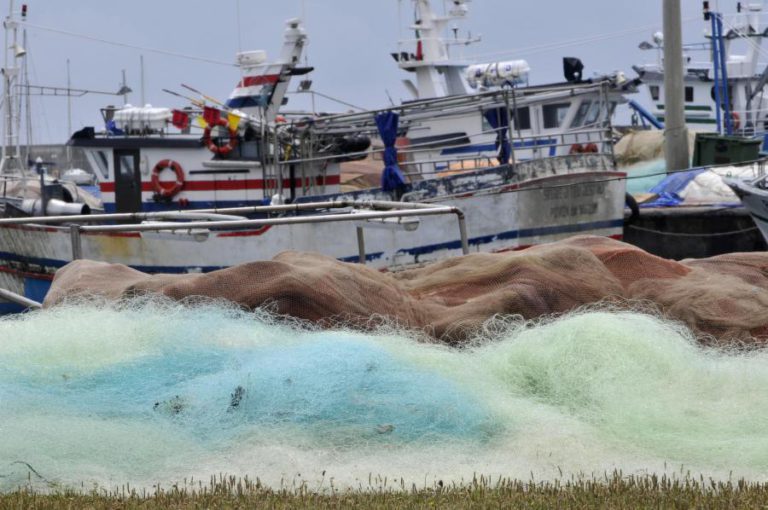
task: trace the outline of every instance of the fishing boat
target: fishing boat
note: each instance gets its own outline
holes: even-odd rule
[[[737,12],[726,15],[710,11],[709,2],[704,1],[704,33],[705,41],[684,45],[684,64],[685,120],[690,129],[698,131],[714,131],[719,130],[730,135],[757,136],[764,139],[768,128],[768,97],[766,89],[768,82],[768,65],[759,61],[763,53],[764,38],[768,37],[768,26],[765,22],[764,2],[738,3]],[[633,66],[643,83],[647,97],[652,106],[650,121],[665,122],[665,112],[663,48],[664,43],[662,32],[656,32],[651,41],[643,41],[639,48],[657,54],[654,62]],[[718,85],[727,82],[727,87]]]
[[[759,164],[756,170],[756,175],[752,179],[724,178],[724,182],[728,185],[739,198],[743,206],[747,209],[766,242],[768,244],[768,175],[765,171],[765,163]]]
[[[622,238],[626,176],[615,168],[611,114],[638,85],[618,73],[585,79],[579,59],[565,59],[566,82],[539,86],[527,85],[527,64],[519,61],[472,65],[450,58],[450,47],[457,39],[445,37],[446,24],[467,17],[467,1],[456,0],[447,15],[436,15],[428,0],[414,0],[417,18],[412,26],[416,39],[400,44],[404,50],[392,54],[400,67],[415,74],[414,99],[385,109],[334,115],[280,114],[291,78],[310,72],[299,64],[307,37],[299,20],[288,21],[280,58],[269,63],[264,52],[243,52],[236,57],[242,76],[229,100],[220,102],[199,93],[203,101],[191,97],[191,106],[181,110],[135,107],[104,110],[105,130],[85,129],[74,134],[69,144],[84,149],[97,175],[105,212],[119,214],[178,212],[177,220],[190,221],[188,214],[203,208],[205,214],[231,213],[239,208],[290,205],[282,214],[301,215],[301,203],[396,203],[454,207],[465,214],[469,251],[514,250],[580,233]],[[74,241],[72,226],[33,218],[0,225],[0,288],[40,300],[57,269],[77,257],[125,264],[144,271],[168,273],[205,272],[253,260],[268,259],[287,249],[321,252],[341,260],[366,262],[379,269],[398,268],[462,254],[462,245],[450,218],[436,217],[420,226],[404,218],[360,222],[360,228],[369,229],[362,258],[356,238],[333,223],[249,227],[211,223],[209,228],[175,226],[129,231],[87,230]],[[340,179],[344,163],[371,157],[383,168],[380,187],[341,192]],[[250,217],[264,219],[264,210],[252,209]],[[193,130],[198,121],[204,133]]]

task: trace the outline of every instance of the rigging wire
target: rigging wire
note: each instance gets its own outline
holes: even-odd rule
[[[729,29],[734,31],[738,35],[740,39],[744,40],[748,46],[752,47],[757,53],[763,56],[768,56],[768,52],[763,47],[752,40],[749,36],[745,34],[743,30],[739,29],[730,23],[725,17],[721,17],[723,24],[727,26]]]
[[[156,48],[153,48],[105,39],[97,37],[40,25],[24,22],[23,26],[33,29],[40,30],[83,39],[110,45],[134,49],[174,57],[206,63],[231,67],[238,67],[235,63],[180,53]]]
[[[620,31],[594,35],[586,37],[573,39],[562,42],[524,47],[514,50],[509,50],[498,52],[488,53],[471,56],[470,59],[479,59],[491,57],[517,56],[523,53],[527,55],[571,47],[572,46],[604,41],[624,37],[629,34],[640,33],[658,28],[658,24],[651,24],[628,29]],[[692,17],[683,19],[684,24],[694,21],[699,20],[699,17]]]

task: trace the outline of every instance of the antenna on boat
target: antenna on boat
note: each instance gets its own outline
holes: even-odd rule
[[[72,116],[71,101],[72,97],[71,90],[71,84],[70,61],[69,59],[66,60],[67,80],[67,130],[68,136],[71,136],[73,134],[72,129]],[[66,148],[67,166],[71,167],[71,146],[67,143]]]
[[[242,52],[242,40],[241,19],[240,0],[236,0],[236,14],[237,18],[236,23],[237,28],[238,48],[238,52]]]
[[[116,95],[123,95],[124,105],[129,103],[127,98],[128,94],[134,91],[127,85],[126,78],[126,71],[124,68],[122,71],[122,82],[121,86]]]
[[[143,54],[140,57],[140,87],[141,103],[140,103],[142,107],[146,105],[145,90],[145,74],[144,59]]]

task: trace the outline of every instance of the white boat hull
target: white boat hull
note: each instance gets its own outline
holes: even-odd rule
[[[743,181],[731,178],[726,178],[725,181],[741,200],[744,206],[750,214],[765,240],[768,244],[768,190],[758,187],[753,184]]]
[[[466,215],[470,250],[487,252],[519,249],[579,234],[591,234],[620,238],[622,234],[625,184],[624,174],[616,172],[588,172],[559,175],[529,180],[523,183],[482,189],[453,197],[435,198],[432,203],[459,207]],[[261,228],[256,230],[102,234],[85,234],[81,241],[83,258],[124,264],[146,272],[169,273],[205,272],[257,260],[267,260],[285,250],[314,251],[348,262],[359,261],[355,223],[322,223]],[[30,295],[29,280],[49,281],[57,269],[73,259],[69,229],[65,227],[26,225],[0,227],[0,287],[34,299],[41,296]],[[455,216],[421,218],[418,230],[410,231],[365,227],[365,241],[367,264],[378,269],[391,269],[461,255],[460,234]]]

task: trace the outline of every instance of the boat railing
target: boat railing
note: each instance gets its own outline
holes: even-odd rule
[[[466,255],[469,251],[465,214],[458,207],[429,204],[382,201],[338,200],[334,201],[277,205],[196,210],[192,212],[183,211],[144,213],[120,213],[70,216],[50,216],[0,219],[0,226],[37,225],[58,225],[69,231],[73,261],[83,257],[82,236],[92,234],[137,233],[145,232],[198,233],[203,229],[210,231],[254,229],[269,226],[302,225],[338,222],[354,222],[356,226],[359,262],[365,265],[366,257],[364,231],[366,227],[410,228],[410,224],[403,219],[443,215],[454,215],[457,220],[462,253]],[[292,212],[297,214],[253,219],[237,216],[283,214]],[[130,224],[120,223],[129,221],[143,222]]]
[[[413,179],[420,177],[436,176],[440,177],[459,174],[476,172],[500,166],[495,156],[469,156],[459,159],[446,159],[421,163],[417,162],[401,164],[408,169],[402,173]],[[559,160],[583,161],[591,157],[602,157],[609,161],[609,155],[602,153],[578,153],[535,159],[520,160],[516,163],[521,165],[535,163],[539,170],[549,170],[553,173],[581,173],[566,165],[558,165]],[[435,163],[443,163],[447,166],[427,170],[421,167],[430,165],[434,167]],[[416,171],[412,171],[413,166],[420,169]]]
[[[442,111],[448,114],[474,109],[508,106],[512,107],[516,104],[520,107],[552,100],[561,97],[571,97],[580,93],[588,93],[603,89],[608,85],[608,80],[589,83],[572,83],[528,88],[524,89],[507,89],[490,91],[464,96],[450,96],[442,98],[421,99],[380,109],[331,115],[312,120],[315,128],[330,127],[340,124],[359,124],[361,128],[366,125],[374,126],[374,118],[376,114],[386,112],[395,112],[406,118],[416,117],[417,121],[420,115],[433,119],[436,111]],[[537,94],[527,95],[529,91],[535,91]]]
[[[608,127],[591,129],[579,128],[562,132],[546,133],[524,136],[517,136],[510,139],[514,150],[539,150],[564,147],[570,148],[575,144],[595,143],[599,149],[603,149],[602,144],[612,144],[611,131]],[[398,153],[404,156],[433,153],[437,150],[448,149],[458,149],[472,147],[477,143],[472,141],[480,137],[494,136],[500,131],[509,128],[494,128],[476,133],[458,135],[442,139],[438,142],[433,141],[413,144],[398,148]],[[328,155],[305,158],[297,158],[277,161],[277,164],[283,166],[301,163],[313,163],[368,156],[376,156],[385,152],[385,148],[373,148],[365,151],[335,155]],[[435,163],[441,163],[447,161],[460,161],[463,157],[458,156],[443,160],[431,159],[427,161],[404,161],[403,165]],[[477,158],[476,154],[465,159]],[[470,142],[458,143],[468,139]],[[488,151],[478,150],[479,153]]]

